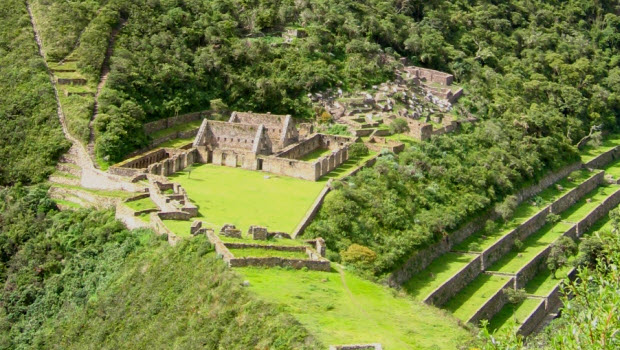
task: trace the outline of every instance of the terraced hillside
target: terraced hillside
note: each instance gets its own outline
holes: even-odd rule
[[[475,233],[455,246],[452,251],[434,260],[427,269],[415,275],[402,286],[411,295],[418,299],[444,308],[463,321],[478,324],[482,319],[492,320],[491,329],[496,329],[512,320],[517,320],[520,333],[526,335],[533,331],[547,314],[555,312],[559,306],[559,286],[561,279],[573,273],[572,268],[564,267],[552,274],[546,267],[546,260],[553,244],[563,237],[577,239],[586,233],[595,222],[620,203],[620,185],[616,185],[620,162],[615,161],[616,146],[613,140],[596,149],[588,149],[584,158],[588,165],[603,165],[600,170],[580,169],[547,188],[531,199],[520,204],[509,221],[487,224],[485,230]],[[509,304],[506,289],[524,289],[529,297],[517,305]]]

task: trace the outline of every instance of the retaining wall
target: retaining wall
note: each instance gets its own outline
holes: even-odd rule
[[[248,243],[236,243],[224,242],[225,246],[230,249],[242,249],[255,248],[269,250],[283,251],[300,252],[306,252],[307,246],[290,246],[268,245],[264,245]]]
[[[423,300],[425,303],[437,306],[442,306],[459,291],[476,278],[481,272],[481,257],[477,255],[477,257],[456,273],[452,277],[437,288]]]
[[[512,288],[514,282],[514,278],[510,278],[503,287],[490,298],[485,303],[484,305],[480,307],[468,321],[469,322],[477,325],[481,319],[490,319],[507,303],[508,299],[503,290],[506,288]]]
[[[151,213],[150,218],[152,226],[151,226],[155,231],[157,233],[161,235],[163,234],[167,234],[168,238],[168,243],[172,245],[175,245],[180,239],[179,237],[175,235],[172,231],[167,228],[160,218],[156,213]]]
[[[589,168],[601,168],[616,159],[620,156],[620,146],[616,146],[616,147],[598,156],[586,163],[585,162],[585,166]]]
[[[330,178],[326,184],[304,217],[293,232],[291,236],[295,238],[299,235],[301,235],[311,222],[318,212],[326,196],[331,189],[331,185],[332,181]]]
[[[144,130],[146,134],[150,134],[155,132],[161,130],[172,127],[176,125],[190,122],[194,121],[199,120],[211,114],[211,110],[205,110],[203,111],[195,112],[167,118],[144,124]]]
[[[531,312],[518,328],[517,332],[523,336],[527,336],[532,333],[538,324],[545,318],[547,314],[545,306],[545,301],[540,299],[540,302],[536,308]]]
[[[581,221],[577,223],[577,229],[576,236],[579,237],[583,235],[594,223],[606,215],[610,210],[614,208],[620,204],[620,190],[616,190],[599,205],[584,217]]]
[[[275,267],[277,266],[282,267],[287,267],[297,269],[307,268],[311,270],[322,271],[330,271],[331,268],[329,260],[292,259],[276,257],[244,257],[242,258],[233,258],[228,261],[230,267],[245,267],[252,266]]]
[[[416,252],[402,265],[388,276],[388,284],[391,286],[398,286],[410,279],[416,273],[424,269],[435,259],[439,256],[450,251],[454,245],[458,244],[475,232],[481,230],[484,226],[487,220],[495,220],[499,215],[491,208],[481,215],[468,222],[453,232],[442,240],[426,248]],[[555,172],[550,173],[544,177],[537,183],[522,189],[516,194],[519,203],[532,197],[559,180],[567,176],[572,172],[583,167],[580,161],[566,166]]]

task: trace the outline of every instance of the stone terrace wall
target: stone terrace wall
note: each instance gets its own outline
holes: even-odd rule
[[[311,222],[318,212],[326,196],[329,192],[331,190],[331,186],[332,180],[330,179],[319,194],[310,208],[304,217],[298,225],[291,235],[293,239],[302,234]]]
[[[601,168],[616,159],[620,156],[620,146],[618,146],[596,157],[585,164],[586,167],[591,168]]]
[[[150,216],[150,221],[151,219],[152,226],[156,233],[161,234],[159,235],[166,234],[167,234],[168,238],[168,243],[172,245],[175,245],[180,239],[179,237],[175,235],[172,231],[168,229],[157,214],[158,213],[152,213]]]
[[[551,213],[560,213],[567,209],[573,205],[578,201],[586,194],[593,190],[598,186],[604,182],[605,174],[602,170],[601,172],[596,173],[578,186],[574,188],[566,194],[551,204],[550,209]]]
[[[611,210],[620,204],[620,190],[617,190],[609,196],[600,204],[583,218],[577,225],[577,230],[576,235],[579,237],[583,235],[594,223],[603,217]]]
[[[428,295],[424,300],[425,303],[437,306],[441,306],[445,303],[480,274],[482,270],[481,257],[477,255],[477,257],[460,270],[445,282]]]
[[[545,301],[541,299],[538,305],[522,323],[518,328],[517,332],[523,336],[527,336],[532,333],[538,324],[544,319],[547,314],[545,307]]]
[[[477,325],[480,320],[485,319],[491,319],[496,313],[500,311],[503,306],[507,303],[508,299],[506,295],[503,290],[506,288],[511,288],[514,283],[514,279],[510,278],[504,286],[490,298],[478,309],[475,313],[468,321],[469,322]]]
[[[309,138],[287,148],[276,154],[277,157],[293,159],[299,159],[311,152],[322,147],[323,145],[321,136],[318,134],[314,134]]]
[[[370,344],[361,344],[339,345],[331,345],[329,346],[329,350],[382,350],[382,345],[378,343],[372,343]]]
[[[299,252],[306,252],[307,246],[292,246],[270,245],[266,245],[247,243],[240,243],[224,242],[225,246],[230,249],[239,249],[256,248],[268,250],[282,251]]]
[[[308,162],[292,159],[273,157],[264,157],[263,160],[262,170],[273,173],[279,174],[311,181],[316,181],[323,174],[321,164],[320,162]],[[332,158],[332,164],[336,164],[333,162],[336,158]],[[331,167],[330,171],[334,169]]]
[[[209,110],[205,110],[203,111],[195,112],[167,118],[144,124],[144,130],[146,134],[150,134],[164,129],[170,128],[176,125],[181,124],[187,123],[198,120],[210,115],[212,112]]]
[[[249,151],[253,150],[256,137],[259,130],[259,125],[251,125],[213,121],[208,121],[205,136],[206,144],[211,146],[212,148],[231,149],[240,149]]]

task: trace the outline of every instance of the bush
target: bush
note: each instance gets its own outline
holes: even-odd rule
[[[409,126],[406,120],[402,118],[397,118],[390,123],[389,128],[391,134],[396,134],[403,133],[409,131]]]
[[[359,143],[353,143],[349,148],[348,152],[349,158],[360,158],[368,155],[369,153],[368,147],[363,143],[357,142]]]
[[[367,247],[357,244],[353,244],[348,247],[346,251],[340,253],[343,262],[352,264],[357,265],[359,264],[366,265],[372,264],[376,259],[377,255],[374,251]]]
[[[504,294],[507,296],[508,300],[511,304],[518,304],[525,300],[527,298],[527,294],[524,289],[519,289],[507,288],[503,290]]]
[[[496,206],[496,211],[502,218],[502,219],[506,221],[510,219],[513,215],[514,211],[518,205],[518,200],[516,196],[512,195],[507,197],[506,197],[503,202],[502,202]]]

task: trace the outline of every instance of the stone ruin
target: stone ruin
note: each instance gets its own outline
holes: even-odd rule
[[[237,238],[241,239],[242,237],[241,230],[237,229],[235,225],[229,224],[224,224],[220,230],[220,234],[224,236],[233,238]]]
[[[252,170],[262,170],[277,174],[315,181],[348,160],[348,148],[356,140],[350,137],[312,133],[313,129],[311,125],[304,124],[300,126],[301,136],[291,115],[262,114],[249,112],[233,112],[227,122],[204,119],[190,149],[158,148],[112,166],[109,170],[110,173],[124,176],[137,176],[141,174],[168,176],[195,163],[210,163],[223,166],[236,167]],[[320,149],[328,151],[322,157],[309,161],[302,160],[303,156]]]

